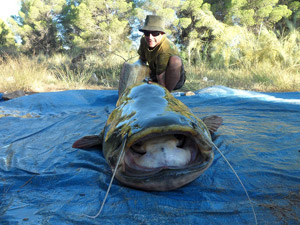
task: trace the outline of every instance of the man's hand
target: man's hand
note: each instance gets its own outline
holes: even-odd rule
[[[147,77],[142,81],[148,83],[149,84],[153,83],[152,79],[149,77]]]

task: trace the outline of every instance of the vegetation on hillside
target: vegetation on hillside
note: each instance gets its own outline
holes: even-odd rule
[[[151,0],[147,1],[139,0],[116,0],[112,1],[90,0],[21,0],[21,8],[18,15],[11,18],[8,24],[0,20],[0,92],[22,89],[28,91],[44,91],[85,88],[117,88],[119,72],[124,61],[133,62],[137,59],[137,49],[138,41],[141,36],[137,29],[142,25],[147,14],[157,14],[165,17],[167,34],[177,45],[180,50],[187,72],[187,82],[182,90],[194,90],[213,85],[223,85],[229,87],[262,91],[300,91],[300,2],[293,0],[232,0],[228,1],[202,0]]]

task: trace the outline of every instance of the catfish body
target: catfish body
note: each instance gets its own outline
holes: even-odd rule
[[[202,121],[198,118],[180,101],[175,98],[168,90],[157,84],[153,83],[143,83],[126,89],[119,98],[115,108],[110,115],[103,130],[100,135],[88,136],[78,140],[73,145],[74,148],[88,148],[100,145],[107,161],[112,170],[116,170],[116,179],[128,186],[144,190],[165,191],[178,188],[194,180],[198,177],[211,165],[214,155],[212,150],[211,137],[210,133],[216,131],[222,122],[222,118],[215,116],[208,117]],[[120,154],[120,146],[125,137],[126,138],[125,153],[117,169],[116,163]]]

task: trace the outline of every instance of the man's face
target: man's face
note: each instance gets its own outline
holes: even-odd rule
[[[149,47],[149,48],[153,48],[158,45],[161,41],[163,37],[163,33],[158,31],[144,31],[145,38],[147,43]]]

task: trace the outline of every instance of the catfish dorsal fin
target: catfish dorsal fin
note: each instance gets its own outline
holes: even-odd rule
[[[215,133],[221,125],[223,121],[223,119],[221,117],[214,115],[210,116],[208,116],[204,118],[203,117],[203,122],[205,123],[207,127],[210,132],[211,133]]]
[[[73,143],[72,147],[75,148],[83,149],[87,149],[100,146],[102,145],[102,139],[101,135],[93,135],[89,136],[85,136],[79,139]]]

